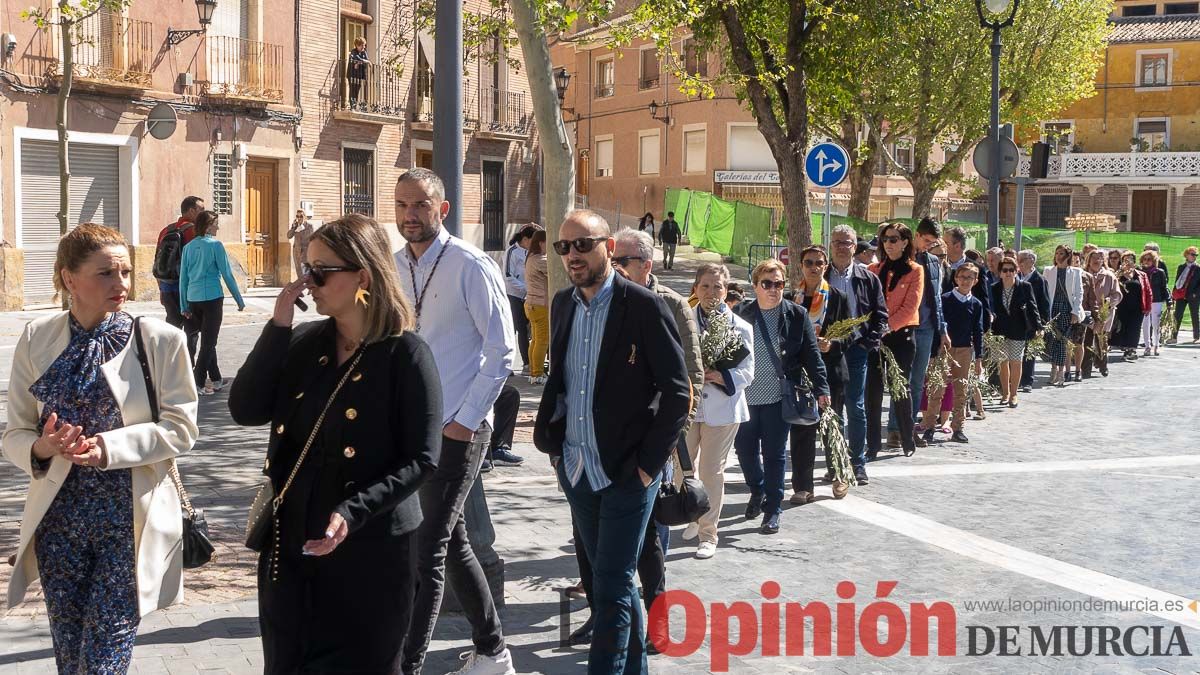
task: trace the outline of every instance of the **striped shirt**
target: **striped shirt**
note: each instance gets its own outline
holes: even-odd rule
[[[577,288],[572,297],[577,306],[575,311],[563,366],[567,416],[563,458],[565,475],[572,486],[578,485],[581,475],[586,474],[592,491],[599,491],[611,484],[600,459],[592,412],[597,363],[606,322],[613,294],[614,273],[610,272],[589,305]]]
[[[773,360],[767,350],[773,350],[778,357],[779,352],[780,336],[779,326],[782,312],[782,304],[768,310],[758,308],[767,326],[766,335],[761,329],[760,323],[755,322],[753,355],[755,364],[766,364],[765,367],[756,368],[754,378],[746,391],[746,400],[749,405],[768,405],[781,401],[782,397],[779,371],[773,366]]]

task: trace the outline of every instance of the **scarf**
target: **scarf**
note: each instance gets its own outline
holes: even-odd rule
[[[109,386],[99,367],[114,358],[127,345],[132,333],[133,318],[125,312],[116,312],[109,315],[91,330],[86,330],[70,315],[69,320],[72,335],[68,346],[30,388],[30,393],[45,405],[38,432],[51,412],[56,412],[61,421],[79,425],[86,419],[94,419],[96,413],[111,414],[111,410],[97,411],[96,405],[104,406],[106,402],[114,404]],[[107,430],[85,429],[85,433],[92,434]]]
[[[823,326],[828,306],[828,300],[830,293],[830,287],[827,280],[822,279],[819,288],[812,295],[812,299],[809,309],[809,317],[812,323],[817,326]],[[801,290],[804,295],[809,295],[807,289],[802,286]]]
[[[880,273],[881,284],[885,289],[889,293],[894,290],[900,279],[911,270],[908,258],[901,257],[895,260],[888,258],[883,261],[880,268],[881,274]]]
[[[1175,285],[1175,289],[1182,289],[1186,288],[1191,277],[1196,267],[1196,263],[1187,263],[1185,266],[1185,273],[1179,276]]]

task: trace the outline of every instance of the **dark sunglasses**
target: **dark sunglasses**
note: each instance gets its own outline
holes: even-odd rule
[[[646,258],[639,256],[621,256],[612,258],[612,265],[617,266],[624,267],[628,266],[631,261],[639,261],[644,262]]]
[[[353,266],[326,266],[322,265],[314,266],[304,262],[301,267],[302,273],[308,276],[314,285],[318,287],[324,286],[326,282],[326,277],[329,273],[348,271],[359,271],[361,268]]]
[[[1014,268],[1008,267],[1004,268],[1001,268],[1000,271],[1002,273],[1015,273],[1018,271]]]
[[[778,281],[774,281],[765,279],[759,281],[760,288],[767,290],[783,290],[786,286],[786,281],[782,280]]]
[[[604,236],[598,237],[583,237],[571,240],[561,240],[553,242],[552,246],[556,253],[561,256],[567,255],[572,246],[578,253],[587,253],[592,251],[599,242],[605,241],[610,237]]]
[[[883,243],[896,243],[901,241],[902,237],[898,235],[889,235],[878,238]]]
[[[826,265],[826,261],[822,260],[806,259],[802,261],[803,266],[807,268],[817,267],[821,267]]]

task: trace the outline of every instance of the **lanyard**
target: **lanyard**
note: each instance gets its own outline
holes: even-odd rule
[[[409,272],[413,287],[413,291],[415,299],[415,309],[417,328],[419,334],[421,326],[420,323],[424,297],[434,276],[442,258],[449,246],[448,240],[439,252],[431,271],[424,284],[418,293],[415,271],[418,261],[412,258],[411,252],[408,252],[410,260]]]

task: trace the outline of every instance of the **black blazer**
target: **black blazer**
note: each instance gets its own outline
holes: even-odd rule
[[[1031,285],[1033,294],[1040,319],[1044,323],[1049,319],[1051,306],[1049,297],[1045,281],[1042,275],[1035,269],[1032,273],[1027,283]]]
[[[851,285],[855,296],[853,300],[858,303],[858,316],[870,315],[868,320],[863,325],[854,344],[858,344],[869,350],[878,348],[882,337],[888,330],[888,311],[881,283],[878,277],[864,265],[851,263]],[[832,264],[826,269],[825,277],[828,281],[832,268]]]
[[[1200,297],[1200,267],[1196,272],[1188,281],[1186,292],[1186,298],[1193,299]],[[1176,282],[1181,276],[1185,274],[1187,263],[1178,265],[1176,276],[1174,278]]]
[[[1015,284],[1009,309],[1005,309],[1003,302],[1003,281],[997,281],[991,287],[992,305],[995,317],[991,327],[993,333],[1012,340],[1026,340],[1032,338],[1035,331],[1040,327],[1043,320],[1037,306],[1032,285],[1018,280]]]
[[[321,460],[319,494],[339,494],[341,501],[330,506],[344,517],[352,535],[362,529],[365,536],[398,535],[415,531],[423,518],[416,493],[421,483],[432,474],[439,457],[442,431],[442,397],[440,381],[429,347],[415,332],[409,332],[367,346],[358,365],[329,410],[313,447],[323,446],[322,458],[314,457],[312,449],[305,463]],[[327,369],[336,367],[335,322],[331,319],[282,329],[269,322],[237,375],[230,390],[229,409],[235,422],[244,426],[272,425],[264,473],[269,476],[277,492],[282,488],[304,444],[286,441],[282,430],[295,423],[309,431],[314,420],[297,418],[303,396],[321,396],[320,408],[333,391],[312,391],[311,384]]]
[[[539,450],[554,457],[561,456],[566,430],[566,416],[581,414],[591,418],[603,467],[610,481],[620,483],[635,475],[638,467],[652,477],[659,473],[674,449],[689,412],[691,393],[680,337],[671,311],[658,295],[615,274],[611,303],[599,351],[591,412],[566,410],[564,367],[576,306],[573,287],[558,291],[551,302],[551,362],[561,366],[552,369],[539,406],[534,429],[534,443]]]
[[[808,376],[814,395],[830,395],[825,366],[816,343],[816,335],[806,309],[784,298],[781,305],[782,309],[779,322],[781,364],[786,378],[800,382],[804,373]],[[757,331],[761,330],[758,304],[755,300],[738,306],[735,311]],[[756,359],[755,368],[757,373],[771,373],[774,367],[769,359]]]

